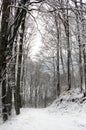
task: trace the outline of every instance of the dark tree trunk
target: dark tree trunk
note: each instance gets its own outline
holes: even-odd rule
[[[2,79],[2,104],[3,106],[2,111],[3,115],[3,119],[5,122],[8,118],[7,109],[7,103],[8,105],[7,101],[7,97],[6,92],[7,92],[6,87],[6,57],[7,57],[6,53],[7,49],[6,51],[8,43],[8,35],[7,37],[8,31],[8,21],[10,14],[10,8],[8,8],[11,3],[11,0],[3,0],[2,5],[2,14],[1,29],[1,34],[0,49],[0,82]]]
[[[35,86],[35,108],[37,108],[37,86]]]
[[[71,54],[70,45],[69,32],[69,22],[68,9],[69,0],[67,0],[67,15],[66,13],[67,17],[66,15],[65,29],[66,36],[67,46],[67,63],[68,77],[68,90],[72,89],[71,88],[71,68],[70,70],[71,62]]]
[[[55,58],[53,53],[53,88],[54,86],[53,90],[53,94],[52,95],[55,100],[57,98],[56,87],[56,75],[55,68],[56,70],[55,65]]]
[[[84,1],[80,0],[80,4],[81,12],[81,17],[82,31],[82,38],[83,48],[83,52],[84,66],[84,79],[85,89],[84,96],[86,96],[86,47],[85,38],[86,40],[85,35],[85,19],[83,15],[83,10],[82,12],[83,8],[83,2]]]
[[[21,69],[22,61],[23,47],[23,41],[24,35],[25,25],[26,11],[25,14],[23,18],[22,17],[21,28],[22,32],[20,34],[20,41],[19,50],[18,61],[18,65],[17,78],[17,82],[16,80],[17,84],[16,82],[15,92],[15,96],[16,100],[15,99],[16,103],[15,104],[16,106],[15,107],[17,116],[19,113],[20,115],[20,108],[22,107],[21,98],[20,91],[21,93],[21,87],[20,89],[21,83],[20,85],[21,81]]]
[[[44,102],[44,106],[46,109],[47,103],[47,87],[45,85],[45,93]]]
[[[32,107],[32,98],[33,90],[32,81],[33,83],[32,78],[32,74],[30,72],[30,103]]]
[[[84,74],[85,86],[85,91],[84,96],[86,96],[86,45],[83,46],[83,50],[84,62]]]
[[[57,34],[57,96],[61,95],[60,94],[60,76],[59,63],[59,52],[60,46],[59,48],[60,44],[59,33],[59,18],[57,17],[60,17],[56,15],[59,15],[55,13],[55,21]],[[58,18],[58,19],[57,20],[57,18]]]
[[[7,107],[7,111],[9,115],[11,115],[12,107],[12,86],[9,85],[9,79],[8,81],[7,94],[7,104],[8,102]]]
[[[83,79],[83,75],[82,62],[82,47],[81,40],[80,33],[79,20],[80,22],[79,16],[79,12],[77,10],[76,14],[76,18],[77,26],[77,35],[78,39],[79,51],[79,68],[80,82],[80,87],[82,93],[82,89]],[[77,0],[75,0],[75,5],[76,9],[78,9]]]

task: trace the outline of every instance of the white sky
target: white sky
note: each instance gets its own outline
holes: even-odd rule
[[[41,41],[41,37],[39,33],[37,33],[37,35],[35,39],[34,40],[34,44],[32,48],[31,58],[33,59],[36,55],[37,54],[39,53],[42,43]]]

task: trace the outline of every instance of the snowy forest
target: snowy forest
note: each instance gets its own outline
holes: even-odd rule
[[[0,130],[35,130],[76,130],[86,130],[86,0],[0,0]],[[44,127],[41,121],[42,116],[49,112],[48,118],[43,117],[43,118],[47,124],[48,120],[51,123]],[[34,120],[32,123],[33,128],[29,125],[30,118]],[[24,122],[27,118],[28,120],[27,122],[28,126],[23,126]],[[17,129],[16,123],[21,124]],[[54,113],[51,120],[51,113]],[[60,125],[63,121],[63,127]],[[76,119],[73,115],[78,116]],[[65,115],[65,113],[67,114],[67,120]],[[39,116],[40,113],[40,118],[34,116]],[[55,125],[55,121],[58,122]],[[26,117],[24,116],[26,112]],[[9,123],[5,126],[3,125]],[[40,128],[38,126],[41,124]],[[70,114],[73,113],[74,115]],[[72,123],[77,122],[74,124]],[[33,113],[33,115],[30,114]]]

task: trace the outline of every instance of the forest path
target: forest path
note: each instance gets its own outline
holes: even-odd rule
[[[61,111],[57,112],[51,112],[47,109],[34,109],[24,108],[26,109],[22,109],[21,115],[13,117],[5,123],[4,124],[0,124],[0,130],[86,130],[86,114],[82,113],[83,112],[79,113],[62,113]]]

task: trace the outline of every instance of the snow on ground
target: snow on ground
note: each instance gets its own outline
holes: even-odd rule
[[[49,112],[45,109],[23,109],[22,114],[18,116],[13,118],[9,121],[8,121],[5,123],[1,125],[0,126],[0,130],[86,130],[86,113],[73,113],[75,114],[67,113],[63,114],[59,112],[55,113],[51,113]]]
[[[0,124],[0,130],[86,130],[86,103],[80,104],[81,103],[77,100],[77,102],[71,102],[72,98],[74,98],[74,99],[82,97],[82,95],[80,95],[77,91],[77,96],[75,93],[75,98],[74,97],[74,93],[70,93],[69,91],[67,95],[63,94],[60,98],[60,99],[55,101],[51,106],[45,109],[40,109],[24,108],[21,110],[21,114],[17,116],[13,117],[8,121],[5,123]],[[60,104],[60,100],[63,99],[63,100]]]

